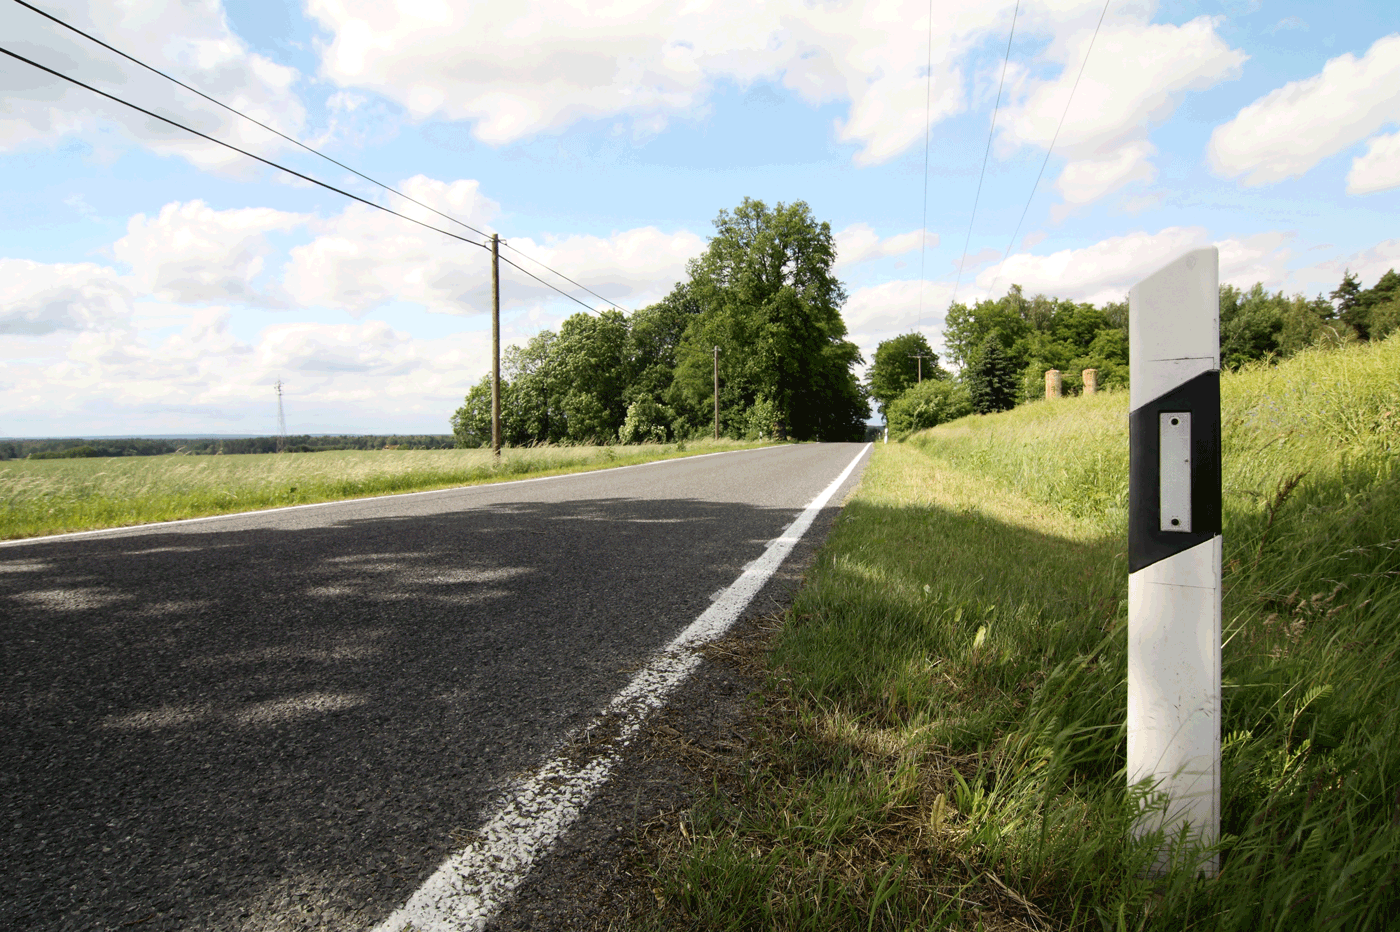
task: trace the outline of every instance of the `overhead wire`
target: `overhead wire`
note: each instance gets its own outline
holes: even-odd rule
[[[355,201],[439,233],[453,239],[488,250],[490,245],[432,225],[300,172],[185,125],[173,119],[130,102],[28,58],[1,46],[0,53],[150,117],[255,160],[268,166]],[[530,273],[507,259],[509,264],[572,301],[595,313],[596,309],[554,285]]]
[[[25,0],[12,1],[64,28],[161,77],[237,116],[333,164],[386,191],[396,195],[442,218],[484,237],[492,235],[468,223],[435,208],[342,162],[291,136],[207,94],[171,75],[119,49],[50,13],[33,5]],[[502,240],[502,245],[605,303],[625,312],[624,308],[564,274]],[[530,276],[544,283],[538,276]]]
[[[502,239],[501,244],[527,260],[546,269],[552,273],[602,301],[619,311],[626,313],[626,309],[607,298],[595,292],[566,275],[523,252],[506,241]],[[526,271],[515,263],[510,261],[510,264],[522,271]]]
[[[1073,98],[1084,72],[1095,41],[1112,0],[1106,0],[1075,81],[1072,87],[1064,109],[1026,204],[1005,250],[989,291],[994,292],[1007,259],[1032,202],[1070,108]]]
[[[925,146],[921,233],[919,301],[917,327],[916,332],[921,332],[925,277],[928,184],[929,170],[931,97],[932,72],[931,63],[932,56],[933,0],[929,0],[928,15],[928,49],[926,85]]]
[[[951,303],[955,303],[960,284],[977,210],[993,139],[1000,101],[1004,87],[1004,82],[1008,66],[1016,19],[1019,13],[1019,0],[1017,0],[1012,19],[1000,82],[983,162],[964,248],[960,261],[958,275]]]

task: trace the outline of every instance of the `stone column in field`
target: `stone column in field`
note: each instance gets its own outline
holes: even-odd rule
[[[1046,371],[1045,376],[1045,398],[1049,400],[1061,397],[1062,383],[1061,372],[1057,369],[1051,369]]]
[[[1094,395],[1097,391],[1097,382],[1098,370],[1093,368],[1082,369],[1083,395]]]

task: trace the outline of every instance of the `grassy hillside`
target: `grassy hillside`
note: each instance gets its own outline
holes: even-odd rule
[[[506,448],[497,464],[488,449],[331,451],[302,453],[207,456],[158,456],[0,461],[0,540],[129,525],[283,506],[466,485],[640,463],[665,458],[765,445],[738,441],[694,441],[687,445],[586,446]]]
[[[1179,871],[1160,883],[1143,879],[1151,848],[1128,840],[1137,801],[1125,787],[1127,398],[1125,393],[1030,404],[1001,415],[966,418],[877,451],[812,572],[774,646],[769,710],[744,772],[715,779],[715,794],[683,818],[684,842],[665,854],[657,884],[663,904],[656,924],[714,929],[1098,928],[1197,929],[1381,929],[1400,904],[1400,516],[1400,339],[1332,351],[1306,351],[1273,368],[1252,368],[1223,377],[1225,520],[1223,827],[1221,874],[1209,881]]]

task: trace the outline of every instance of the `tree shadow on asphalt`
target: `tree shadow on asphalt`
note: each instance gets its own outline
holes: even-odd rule
[[[628,678],[629,671],[691,621],[791,519],[792,511],[693,501],[599,501],[500,505],[422,517],[360,519],[301,529],[219,530],[218,522],[151,531],[137,536],[51,541],[0,550],[0,647],[5,738],[2,748],[0,926],[29,928],[251,928],[278,921],[310,925],[369,925],[402,901],[475,826],[492,794],[515,773],[527,772],[569,729],[585,722]]]
[[[218,521],[121,536],[45,541],[0,550],[0,708],[7,732],[0,748],[0,816],[8,827],[0,846],[0,926],[30,929],[231,929],[372,926],[405,900],[450,852],[467,844],[493,795],[599,710],[649,655],[693,620],[791,520],[796,510],[685,500],[613,500],[495,505],[425,516],[355,519],[313,527],[220,530]]]

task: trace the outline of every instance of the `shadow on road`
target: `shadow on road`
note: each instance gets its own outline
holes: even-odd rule
[[[793,517],[795,511],[696,501],[618,499],[488,506],[422,517],[360,520],[301,529],[220,530],[219,522],[156,530],[136,536],[53,541],[0,549],[0,708],[5,731],[0,747],[0,927],[28,929],[207,929],[370,926],[399,904],[448,853],[468,841],[486,802],[514,774],[527,772],[569,729],[586,721],[628,678],[628,671],[697,616]]]

